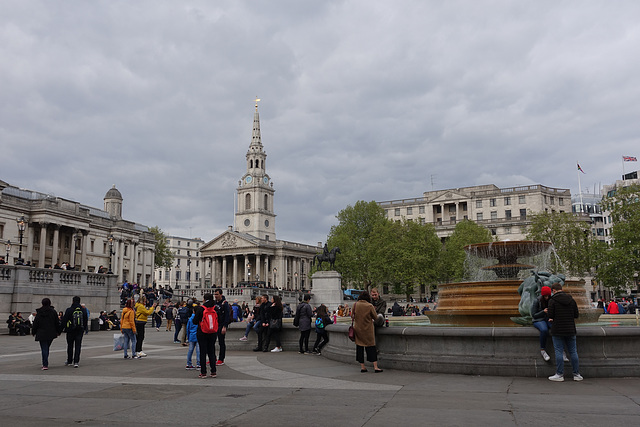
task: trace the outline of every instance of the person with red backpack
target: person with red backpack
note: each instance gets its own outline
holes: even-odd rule
[[[216,365],[215,344],[219,329],[218,324],[218,313],[216,309],[216,305],[212,294],[208,293],[204,295],[204,301],[202,306],[195,307],[195,316],[193,319],[193,323],[198,325],[196,334],[200,351],[200,363],[201,371],[199,378],[207,378],[207,355],[209,359],[211,371],[210,377],[214,378],[217,376],[216,371]]]

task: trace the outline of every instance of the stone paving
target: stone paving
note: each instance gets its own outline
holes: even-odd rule
[[[548,379],[427,374],[386,369],[382,374],[360,373],[358,364],[344,364],[313,355],[300,355],[291,347],[280,353],[228,352],[225,366],[218,367],[218,378],[198,379],[198,371],[185,371],[186,348],[172,342],[172,334],[148,328],[144,350],[149,356],[139,360],[124,360],[121,352],[112,352],[113,332],[92,332],[85,336],[79,368],[65,367],[66,343],[64,335],[54,341],[48,371],[42,371],[39,347],[32,337],[0,336],[0,419],[3,426],[133,425],[140,426],[184,425],[197,426],[326,426],[338,424],[344,426],[436,425],[456,426],[521,426],[562,425],[567,426],[640,425],[640,382],[638,378],[606,379],[586,379],[582,382],[552,383]]]

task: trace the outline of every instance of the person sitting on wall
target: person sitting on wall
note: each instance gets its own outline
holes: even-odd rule
[[[531,311],[534,327],[539,330],[540,346],[540,351],[543,358],[547,363],[550,359],[550,357],[546,351],[546,345],[547,339],[551,325],[548,319],[548,305],[551,294],[551,288],[547,286],[543,286],[541,289],[541,296],[537,299],[536,299],[532,305]]]
[[[109,323],[111,327],[111,329],[120,329],[120,321],[117,315],[116,310],[113,310],[113,311],[109,313],[107,317]]]

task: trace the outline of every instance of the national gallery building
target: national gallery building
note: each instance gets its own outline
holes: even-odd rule
[[[114,187],[108,190],[104,198],[104,209],[95,208],[73,201],[30,190],[19,188],[0,180],[0,260],[11,265],[28,265],[40,268],[64,267],[90,273],[99,272],[100,266],[106,273],[110,267],[112,272],[118,276],[118,284],[126,280],[144,285],[150,284],[153,278],[155,237],[146,226],[122,218],[122,194]]]

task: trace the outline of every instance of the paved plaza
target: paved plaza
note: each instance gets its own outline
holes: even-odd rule
[[[85,336],[79,368],[65,367],[66,340],[63,335],[54,341],[48,371],[42,371],[39,347],[32,337],[0,336],[0,421],[4,426],[133,425],[137,427],[170,425],[209,426],[393,426],[397,425],[506,426],[567,426],[640,425],[640,382],[638,378],[586,379],[582,382],[552,383],[548,379],[430,374],[385,369],[382,374],[360,373],[358,364],[344,364],[313,355],[300,355],[291,347],[280,353],[228,352],[225,366],[218,367],[218,378],[197,379],[198,371],[185,371],[186,348],[172,342],[172,333],[148,328],[144,349],[148,357],[138,360],[123,360],[121,352],[112,352],[113,332],[92,332]]]

